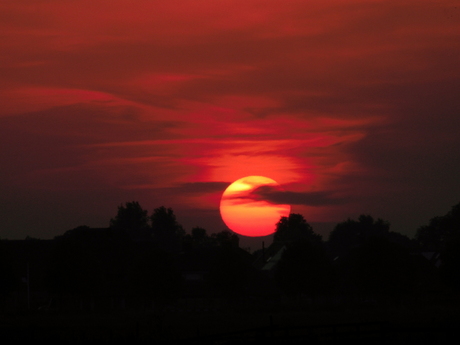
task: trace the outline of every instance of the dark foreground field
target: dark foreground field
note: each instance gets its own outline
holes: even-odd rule
[[[0,344],[44,342],[48,344],[254,344],[262,343],[275,344],[443,344],[458,336],[457,331],[460,319],[460,313],[457,305],[446,304],[421,308],[369,306],[342,308],[297,307],[295,311],[279,308],[270,312],[251,312],[242,308],[224,311],[165,311],[161,313],[147,312],[128,312],[108,314],[92,313],[69,314],[61,313],[36,313],[17,315],[2,315],[0,321]]]

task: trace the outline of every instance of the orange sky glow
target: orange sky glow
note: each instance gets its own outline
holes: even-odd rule
[[[0,3],[0,189],[2,220],[0,238],[53,237],[79,225],[106,227],[121,203],[135,200],[151,212],[156,206],[172,207],[185,229],[200,225],[212,233],[226,228],[219,214],[220,195],[234,180],[251,175],[267,176],[281,184],[285,192],[277,196],[296,213],[301,213],[325,237],[335,223],[366,213],[390,221],[393,230],[412,236],[417,228],[460,201],[460,135],[460,6],[457,0],[329,0],[245,0],[168,0],[111,1],[5,0]]]

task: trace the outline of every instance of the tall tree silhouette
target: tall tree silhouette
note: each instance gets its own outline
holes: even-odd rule
[[[204,228],[198,227],[194,227],[191,231],[191,236],[193,240],[197,242],[201,242],[205,241],[208,236],[207,237],[207,232]]]
[[[156,242],[162,245],[164,250],[171,251],[178,251],[180,248],[180,243],[184,236],[185,236],[185,232],[182,226],[178,223],[175,215],[172,209],[162,206],[153,210],[151,217],[150,215],[152,229],[153,231],[153,236]]]
[[[120,205],[116,216],[110,220],[110,227],[115,230],[120,231],[125,231],[129,235],[131,239],[138,240],[143,240],[148,239],[151,235],[150,228],[148,222],[148,212],[142,208],[138,202],[134,201],[132,202],[128,202],[124,205]]]
[[[318,234],[314,233],[312,228],[301,214],[296,214],[292,213],[287,217],[281,217],[279,221],[276,225],[276,228],[274,238],[274,242],[289,241],[294,241],[304,239],[308,240],[312,242],[321,242],[322,237]]]
[[[190,250],[199,248],[210,247],[215,245],[215,239],[209,236],[208,235],[206,229],[199,227],[195,227],[191,229],[191,234],[187,234],[184,236],[182,241],[183,245],[183,249]]]
[[[424,250],[437,251],[441,251],[445,249],[448,242],[459,235],[460,231],[460,203],[451,208],[449,212],[443,216],[438,216],[431,219],[430,220],[428,225],[418,228],[415,237],[417,241]]]
[[[215,242],[216,245],[223,247],[233,247],[238,248],[239,246],[239,238],[237,234],[232,232],[232,231],[227,230],[223,230],[223,231],[216,233],[212,234],[211,237]]]
[[[349,252],[353,248],[357,247],[370,237],[388,237],[390,224],[387,222],[381,219],[374,220],[370,215],[361,215],[358,219],[358,221],[349,219],[347,221],[337,224],[329,236],[328,244],[334,255],[343,255]]]
[[[422,248],[426,251],[435,251],[440,252],[441,264],[441,272],[446,282],[460,289],[460,203],[452,207],[450,211],[444,215],[432,218],[427,226],[422,226],[417,230],[415,238]]]

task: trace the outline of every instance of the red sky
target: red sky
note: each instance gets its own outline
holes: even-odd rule
[[[187,231],[198,224],[213,232],[224,229],[218,210],[220,195],[231,182],[248,175],[264,175],[278,181],[286,191],[282,201],[292,204],[292,212],[300,213],[324,236],[334,224],[364,213],[390,221],[392,229],[411,236],[433,216],[444,214],[460,200],[460,3],[456,0],[331,0],[295,1],[213,0],[123,1],[3,0],[0,4],[0,238],[52,237],[80,225],[106,227],[121,203],[134,200],[150,211],[159,206],[172,207]]]

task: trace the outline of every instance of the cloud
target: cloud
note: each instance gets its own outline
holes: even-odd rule
[[[226,182],[215,181],[211,182],[193,182],[176,184],[170,187],[160,187],[159,189],[157,185],[137,185],[139,186],[132,185],[127,188],[133,188],[148,189],[152,188],[159,192],[164,193],[172,193],[176,195],[196,195],[201,196],[205,194],[214,193],[222,193],[229,184]]]
[[[174,187],[179,191],[185,193],[199,194],[212,193],[223,193],[226,187],[228,187],[229,183],[225,182],[213,181],[215,182],[197,182],[183,183]]]
[[[305,206],[319,206],[342,205],[349,201],[349,198],[338,197],[334,195],[334,193],[325,191],[317,192],[301,192],[285,191],[279,186],[264,185],[249,191],[242,191],[233,194],[227,195],[225,199],[229,201],[233,204],[241,204],[259,202],[268,202],[274,204],[300,205]]]
[[[324,191],[318,192],[300,192],[286,191],[270,186],[262,186],[257,188],[251,193],[250,198],[257,200],[265,200],[275,204],[301,205],[308,206],[317,206],[338,205],[346,203],[348,200],[344,198],[336,198],[333,193]]]

